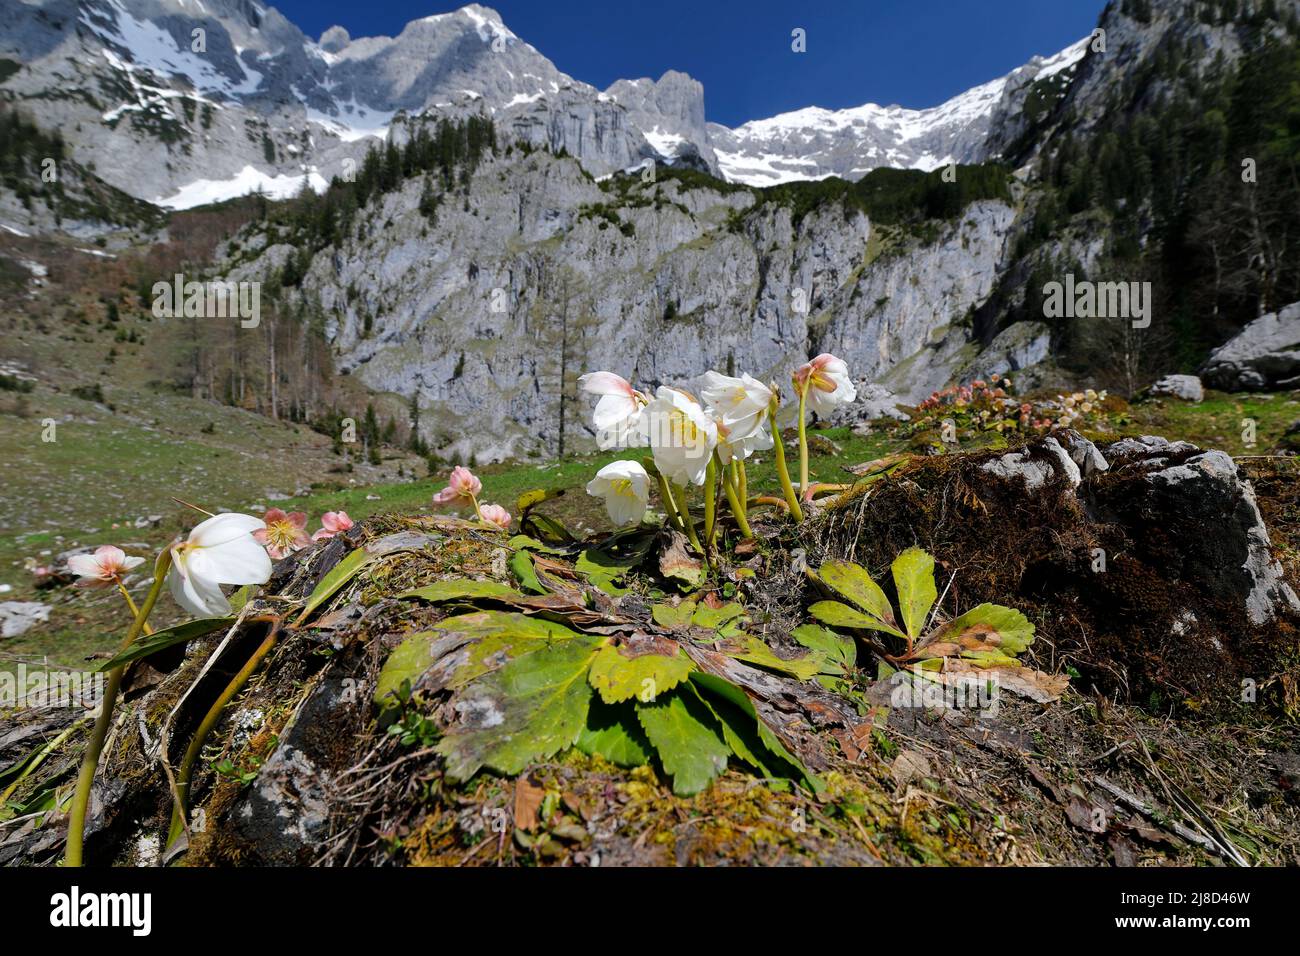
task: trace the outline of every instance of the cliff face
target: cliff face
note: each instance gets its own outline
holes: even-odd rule
[[[709,368],[741,370],[785,382],[792,368],[820,350],[836,351],[862,379],[890,381],[903,399],[919,400],[981,354],[964,319],[991,295],[1016,213],[1003,201],[972,202],[958,218],[922,238],[885,227],[877,237],[866,215],[830,201],[799,217],[794,208],[748,191],[695,186],[673,177],[648,184],[635,176],[597,183],[572,159],[513,149],[480,164],[462,193],[448,194],[431,219],[419,210],[422,182],[417,177],[364,209],[361,231],[314,257],[301,292],[323,308],[339,367],[377,391],[419,396],[428,440],[445,453],[486,457],[557,451],[562,421],[569,449],[590,442],[587,402],[576,395],[576,376],[593,369],[612,369],[644,386],[690,382]],[[280,245],[237,267],[236,276],[265,275],[290,251]]]

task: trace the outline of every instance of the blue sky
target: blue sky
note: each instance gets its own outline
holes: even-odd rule
[[[704,84],[707,118],[729,126],[810,105],[837,109],[872,102],[920,108],[936,105],[953,95],[1010,71],[1036,54],[1052,54],[1092,31],[1105,0],[806,0],[802,3],[753,0],[499,0],[485,4],[498,10],[507,26],[572,76],[601,88],[619,78],[658,77],[668,68],[686,71]],[[351,0],[282,0],[274,5],[313,38],[337,22],[355,36],[397,34],[408,20],[457,8],[456,0],[378,0],[364,5]],[[798,26],[807,31],[807,53],[791,52],[791,31]]]

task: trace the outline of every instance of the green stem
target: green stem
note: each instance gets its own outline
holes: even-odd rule
[[[724,481],[724,489],[731,511],[744,538],[749,539],[754,538],[748,522],[746,514],[741,502],[736,485],[739,482]],[[732,475],[736,474],[733,461]]]
[[[685,529],[676,505],[671,487],[666,478],[661,474],[656,473],[662,503],[670,524],[676,530],[684,533]]]
[[[193,770],[206,739],[219,720],[225,707],[241,690],[261,662],[273,648],[279,635],[279,626],[277,623],[250,658],[213,703],[196,730],[178,770],[173,811],[166,846],[170,848],[185,828],[189,785]]]
[[[737,493],[747,520],[749,500],[747,490],[748,485],[747,478],[747,468],[744,459],[736,461],[737,469]]]
[[[690,515],[689,507],[686,501],[686,493],[684,487],[676,486],[675,493],[679,510],[679,516],[683,524],[687,537],[694,548],[702,556],[706,554],[700,540],[693,520]]]
[[[109,672],[104,694],[81,764],[71,806],[65,856],[65,866],[78,867],[82,866],[85,822],[90,795],[99,760],[111,723],[113,711],[126,665],[120,665]],[[159,597],[172,560],[170,549],[164,548],[156,559],[154,581],[120,648],[119,653],[129,647],[140,635]]]
[[[45,760],[52,753],[89,718],[83,717],[77,719],[46,745],[32,758],[19,776],[0,796],[0,806],[6,803],[22,782],[34,772]]]
[[[808,450],[806,430],[806,412],[807,386],[799,392],[798,415],[798,435],[800,459],[800,494],[806,494],[809,483],[809,471]]]
[[[803,514],[788,471],[782,439],[776,420],[775,408],[769,412],[775,437],[774,447],[777,470],[786,502],[792,516],[797,522],[803,522]]]
[[[119,591],[126,602],[133,618],[139,615],[139,610],[121,579],[122,578],[116,578],[116,585]],[[146,635],[153,635],[153,628],[145,622],[143,630]]]
[[[704,492],[705,498],[704,502],[705,512],[704,518],[705,524],[705,532],[704,541],[711,550],[714,544],[717,525],[716,518],[717,504],[716,500],[718,471],[716,451],[710,458],[706,470]]]

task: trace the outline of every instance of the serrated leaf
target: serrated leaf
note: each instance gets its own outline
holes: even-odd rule
[[[512,659],[541,647],[576,639],[583,636],[559,623],[514,612],[484,610],[446,618],[432,628],[446,644],[447,650],[465,647],[464,658],[450,677],[447,686],[458,689]]]
[[[653,703],[637,703],[636,708],[637,718],[666,772],[673,778],[673,792],[684,797],[700,792],[725,769],[731,752],[709,711],[691,694],[676,692],[659,698]]]
[[[903,552],[895,558],[891,568],[897,592],[901,614],[907,634],[912,640],[919,637],[937,597],[937,590],[934,577],[934,558],[922,549],[914,547]]]
[[[810,606],[809,611],[812,616],[823,623],[838,628],[865,629],[880,631],[905,639],[905,635],[876,618],[840,602],[834,601],[819,601]]]
[[[96,667],[95,671],[108,671],[131,661],[146,657],[165,649],[221,629],[229,628],[234,623],[235,617],[220,617],[197,619],[156,631],[151,635],[141,637],[128,647]]]
[[[1026,650],[1033,640],[1035,627],[1020,611],[1000,605],[984,604],[972,609],[945,625],[935,633],[934,642],[955,645],[957,653],[961,657],[993,663],[1005,663]]]
[[[748,724],[741,728],[732,727],[755,759],[746,758],[733,746],[739,756],[770,775],[782,776],[803,780],[814,793],[823,790],[824,784],[795,757],[761,718],[748,695],[740,688],[723,678],[701,671],[694,671],[689,681],[700,691],[724,702],[744,715]],[[761,757],[744,730],[750,726],[758,741],[770,756],[766,758]],[[725,727],[729,724],[719,716]]]
[[[601,648],[592,665],[589,675],[590,682],[605,702],[613,704],[631,699],[650,700],[671,690],[688,676],[693,666],[688,658],[668,639],[656,643],[670,646],[674,654],[642,653],[627,657],[626,652],[635,648],[619,648],[610,643]]]
[[[881,621],[901,637],[893,608],[884,592],[861,566],[846,561],[832,560],[823,564],[817,573],[818,577],[826,586],[840,595],[861,610]]]
[[[509,569],[524,591],[534,594],[547,594],[551,591],[541,581],[536,571],[532,557],[526,550],[517,550],[509,561]]]
[[[453,702],[459,718],[436,747],[446,760],[447,773],[453,780],[467,780],[485,766],[507,775],[519,774],[534,760],[547,758],[576,743],[586,723],[593,692],[587,681],[587,673],[603,639],[582,635],[522,655],[467,687]]]
[[[591,756],[599,756],[618,766],[625,767],[643,766],[649,763],[652,747],[638,721],[632,704],[608,705],[596,697],[591,702],[586,723],[575,745],[580,751]]]
[[[399,594],[398,598],[415,598],[434,603],[441,603],[458,600],[481,599],[524,600],[526,596],[518,591],[498,582],[461,579],[452,579],[434,582],[428,585]]]
[[[330,570],[317,584],[308,598],[295,623],[300,623],[315,610],[331,598],[376,557],[362,547],[351,552]]]
[[[752,635],[740,634],[717,648],[722,653],[733,658],[770,670],[796,677],[801,680],[808,680],[817,674],[820,668],[820,660],[811,654],[796,659],[785,659],[778,657],[766,643]]]

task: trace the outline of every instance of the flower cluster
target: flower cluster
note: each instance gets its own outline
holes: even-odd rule
[[[1068,395],[1059,395],[1053,405],[1057,413],[1055,427],[1084,427],[1095,424],[1095,419],[1104,414],[1104,404],[1108,397],[1107,391],[1086,390]],[[1052,427],[1049,421],[1045,427]]]
[[[944,421],[950,421],[960,430],[1025,431],[1045,431],[1057,428],[1097,426],[1104,416],[1107,393],[1090,389],[1060,396],[1053,400],[1020,400],[1012,397],[1012,380],[1004,377],[989,381],[975,380],[968,385],[952,386],[934,393],[917,406],[918,413],[911,426],[913,432],[936,427]]]
[[[432,503],[436,506],[471,507],[475,513],[480,522],[501,530],[507,530],[513,517],[502,506],[494,504],[480,504],[478,498],[482,491],[482,481],[464,466],[456,466],[451,473],[447,487],[433,495]]]
[[[976,380],[967,385],[955,385],[935,392],[917,406],[919,415],[913,420],[913,430],[917,431],[936,426],[945,420],[950,421],[959,429],[990,430],[1000,432],[1027,428],[1030,424],[1026,417],[1030,407],[1011,398],[1012,380],[1002,377],[990,381]]]
[[[775,450],[787,486],[783,451],[775,441],[773,425],[780,403],[778,389],[747,374],[732,376],[709,370],[700,379],[699,397],[678,386],[660,385],[651,396],[612,372],[600,371],[580,377],[579,387],[598,398],[592,421],[601,449],[649,447],[655,474],[653,478],[641,462],[621,459],[603,467],[587,486],[588,494],[603,499],[610,518],[618,526],[637,525],[645,516],[652,481],[657,481],[670,520],[691,535],[695,534],[682,500],[687,488],[705,487],[706,537],[712,532],[713,504],[719,482],[743,531],[747,535],[744,462],[759,451]],[[801,436],[806,405],[820,416],[857,397],[844,361],[825,353],[796,369],[791,380],[799,401]],[[800,516],[792,487],[787,496],[791,513]],[[803,483],[807,483],[806,447],[801,444]]]

